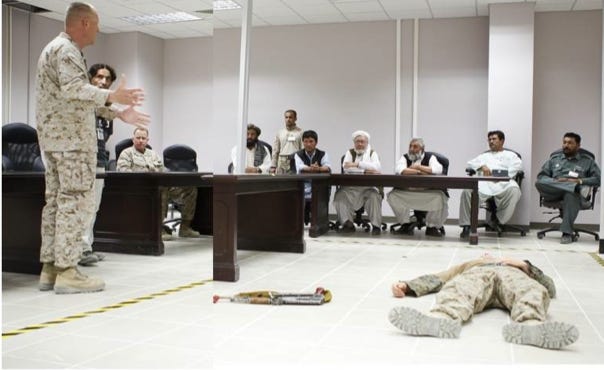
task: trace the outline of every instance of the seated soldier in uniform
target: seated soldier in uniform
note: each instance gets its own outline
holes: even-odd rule
[[[124,172],[162,172],[164,168],[162,159],[152,150],[146,147],[149,140],[147,128],[136,128],[134,131],[133,146],[122,151],[117,162],[117,171]],[[191,228],[191,224],[195,211],[197,195],[197,189],[194,187],[172,187],[168,188],[163,188],[161,192],[162,214],[165,219],[169,200],[173,200],[182,205],[181,213],[182,221],[179,230],[179,236],[188,238],[200,237],[199,233]],[[163,241],[171,239],[171,235],[163,229],[162,236]]]

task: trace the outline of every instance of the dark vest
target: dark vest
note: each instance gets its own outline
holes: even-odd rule
[[[429,166],[429,162],[432,156],[432,154],[425,153],[424,157],[421,162],[421,165],[424,166]],[[406,160],[407,164],[407,167],[409,167],[412,165],[412,161],[409,159],[408,154],[407,152],[404,156]]]
[[[424,152],[424,157],[421,162],[421,165],[424,166],[429,166],[429,162],[433,154]],[[412,163],[413,162],[409,159],[408,154],[404,154],[407,164],[407,167],[410,167]],[[449,196],[448,190],[443,190],[443,191],[448,198]]]
[[[260,144],[261,143],[256,143],[256,147],[254,159],[254,166],[256,167],[260,166],[263,162],[263,160],[266,155],[267,151],[265,146]]]
[[[314,163],[319,164],[317,165],[321,166],[321,162],[324,156],[325,156],[325,152],[318,149],[315,149],[315,153],[312,159],[312,163],[310,158],[308,158],[304,149],[302,149],[296,153],[300,159],[304,162],[305,165],[309,166]]]

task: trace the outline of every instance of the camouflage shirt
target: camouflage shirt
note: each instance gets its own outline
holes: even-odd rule
[[[124,172],[163,172],[163,163],[160,157],[151,149],[146,149],[144,153],[139,152],[134,147],[130,147],[123,150],[118,159],[116,167],[117,171]]]
[[[477,266],[495,266],[500,264],[484,259],[476,259],[451,267],[450,269],[434,274],[424,275],[409,281],[404,281],[407,285],[409,289],[408,294],[412,296],[421,296],[439,291],[446,282],[463,273]],[[529,271],[528,276],[535,280],[546,288],[550,297],[553,298],[556,296],[556,289],[553,280],[548,276],[543,273],[540,269],[533,265],[527,260],[525,260],[528,266]]]
[[[74,151],[97,152],[97,145],[95,119],[95,108],[104,106],[111,91],[98,88],[90,84],[85,60],[81,51],[77,45],[68,34],[62,32],[43,49],[38,62],[36,81],[36,123],[41,151]],[[107,109],[105,117],[110,120],[116,117],[116,113]]]

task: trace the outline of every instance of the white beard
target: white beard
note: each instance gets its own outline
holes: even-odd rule
[[[423,153],[416,154],[408,153],[408,156],[412,163],[420,159]]]

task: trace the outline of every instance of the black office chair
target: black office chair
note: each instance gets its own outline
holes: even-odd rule
[[[414,229],[416,228],[419,230],[426,226],[425,218],[426,220],[427,211],[414,210],[413,215],[410,219],[410,224],[406,230],[406,234],[410,235],[414,235]],[[435,156],[443,168],[443,175],[448,175],[448,171],[450,163],[448,158],[443,155],[439,153],[435,152],[426,151],[425,154],[427,155],[431,154]],[[396,223],[390,226],[390,232],[394,233],[401,232],[402,225],[400,223]],[[445,235],[445,230],[444,225],[440,228],[442,235]],[[445,190],[445,194],[449,197],[448,191]]]
[[[496,215],[496,211],[497,209],[494,198],[488,198],[485,203],[479,206],[487,211],[487,217],[490,217],[490,222],[479,223],[478,228],[484,227],[486,231],[496,231],[498,237],[502,236],[503,232],[508,232],[512,231],[519,232],[521,236],[526,236],[526,229],[519,226],[506,224],[502,225],[497,222]],[[520,169],[513,178],[520,188],[524,177],[524,171]],[[466,173],[471,176],[475,175],[476,171],[471,168],[466,168]],[[503,150],[507,150],[513,152],[522,160],[521,154],[509,148],[503,148]]]
[[[262,145],[266,146],[269,151],[272,157],[272,146],[269,144],[261,140],[258,140],[258,145]],[[232,162],[228,164],[227,170],[229,174],[231,174],[233,173],[234,167]]]
[[[40,166],[41,160],[41,156],[36,129],[24,123],[10,123],[2,126],[2,167],[3,171],[44,171],[44,166]]]
[[[540,206],[558,210],[551,212],[544,212],[544,214],[557,214],[548,221],[549,223],[558,218],[562,219],[563,215],[563,200],[553,201],[548,201],[543,198],[543,196],[540,196]],[[593,186],[590,191],[584,202],[581,202],[581,210],[594,209],[596,195],[600,186]],[[594,240],[599,241],[599,234],[596,232],[581,228],[573,227],[574,230],[573,241],[576,241],[579,237],[581,232],[594,236]],[[540,240],[545,237],[546,233],[553,231],[560,231],[559,225],[537,232],[537,236]],[[591,152],[582,148],[579,148],[579,153],[590,157],[595,160],[595,155]],[[551,157],[562,152],[562,150],[558,149],[550,154]]]
[[[164,149],[163,154],[163,158],[164,166],[171,172],[198,172],[198,167],[196,161],[197,155],[194,149],[184,144],[174,144]],[[183,218],[174,218],[174,211],[180,211],[180,205],[176,202],[170,201],[168,205],[171,214],[170,219],[164,222],[164,227],[171,233],[175,231],[177,226],[181,224]]]
[[[355,217],[353,221],[356,225],[363,228],[365,232],[369,232],[372,228],[370,220],[362,217],[366,210],[362,207],[355,211]],[[339,221],[334,222],[330,224],[330,229],[334,230],[339,231],[341,225]],[[380,195],[383,200],[384,194],[383,187],[379,186],[377,188]],[[382,222],[379,228],[383,231],[387,229],[387,223]],[[344,173],[344,169],[343,164],[345,156],[344,154],[341,158],[341,173]]]

